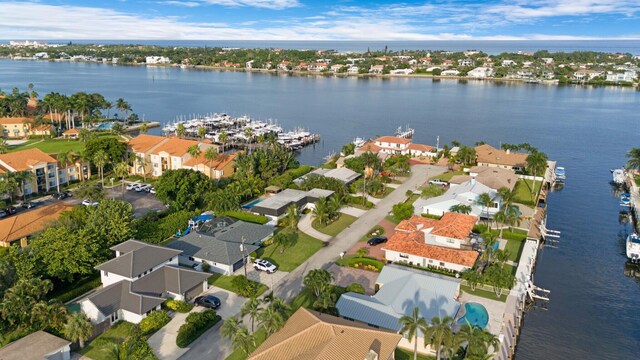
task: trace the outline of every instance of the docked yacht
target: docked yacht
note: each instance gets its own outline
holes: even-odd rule
[[[626,254],[629,259],[634,262],[640,262],[640,237],[637,233],[632,233],[627,237],[626,242]]]
[[[620,168],[616,169],[611,169],[612,175],[612,179],[615,184],[623,184],[625,181],[625,177],[626,173],[624,169],[625,168]]]
[[[556,167],[555,171],[555,175],[556,181],[560,182],[564,182],[566,178],[565,168],[563,167]]]

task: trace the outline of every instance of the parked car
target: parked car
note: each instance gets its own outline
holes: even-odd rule
[[[379,244],[385,243],[387,241],[387,237],[381,236],[377,237],[375,237],[368,240],[367,243],[370,246],[375,246]]]
[[[429,184],[439,185],[444,187],[448,186],[448,182],[440,179],[432,179],[434,180],[429,180]]]
[[[52,196],[52,198],[56,199],[60,199],[61,200],[66,198],[70,196],[70,194],[66,192],[60,192],[58,193],[54,193]]]
[[[128,183],[126,186],[126,190],[132,190],[136,189],[136,187],[140,184],[132,183]]]
[[[8,207],[3,210],[5,211],[7,215],[12,215],[16,213],[17,211],[17,209],[15,207],[11,206]]]
[[[153,187],[149,187],[147,190],[148,193],[155,194],[156,192],[154,187],[152,186]]]
[[[8,216],[8,215],[5,210],[0,210],[0,218],[4,218],[4,217]]]
[[[253,264],[254,268],[258,271],[265,271],[270,274],[271,274],[277,271],[277,267],[273,264],[266,260],[260,259],[256,259]]]
[[[21,204],[21,208],[22,207],[26,209],[30,209],[36,206],[36,204],[32,202],[24,202]]]
[[[201,306],[212,309],[217,309],[221,306],[221,302],[219,298],[213,295],[205,295],[203,296],[196,297],[194,301],[194,305]]]
[[[98,202],[90,200],[91,199],[85,199],[82,201],[82,205],[87,206],[98,206],[99,204]]]
[[[136,188],[136,192],[148,191],[146,190],[152,186],[147,184],[146,184],[142,184],[140,185]]]

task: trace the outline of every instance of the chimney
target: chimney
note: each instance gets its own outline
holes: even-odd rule
[[[476,177],[474,176],[472,176],[470,181],[471,185],[475,185],[476,183]]]
[[[510,149],[507,149],[506,152],[506,154],[510,154]]]

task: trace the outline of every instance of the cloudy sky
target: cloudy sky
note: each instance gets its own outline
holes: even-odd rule
[[[207,40],[468,40],[477,39],[484,40],[611,39],[640,39],[640,0],[433,0],[429,1],[301,0],[117,0],[110,1],[82,0],[0,1],[0,39],[8,40],[29,39],[105,39],[124,40],[128,39]]]

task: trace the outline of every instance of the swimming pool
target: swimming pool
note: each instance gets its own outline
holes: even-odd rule
[[[107,123],[103,123],[97,126],[96,129],[97,130],[111,130],[113,126],[113,122],[109,122]]]
[[[474,327],[478,327],[482,329],[486,328],[489,318],[488,313],[486,309],[482,304],[476,303],[470,302],[472,303],[465,303],[465,315],[457,321],[460,326],[468,323]]]
[[[250,209],[257,204],[263,201],[265,199],[260,198],[259,199],[253,200],[253,201],[243,205],[242,206],[243,209]]]

